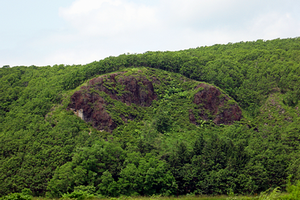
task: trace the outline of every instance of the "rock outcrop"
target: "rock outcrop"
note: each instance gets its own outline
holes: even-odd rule
[[[242,117],[242,112],[239,106],[226,95],[224,94],[218,89],[210,85],[204,83],[200,83],[195,89],[200,89],[200,91],[195,94],[193,103],[199,105],[199,114],[202,119],[207,120],[212,120],[216,124],[223,124],[228,125],[233,124],[234,121],[239,121]],[[189,113],[189,118],[191,123],[197,124],[194,114],[191,110]]]
[[[71,102],[68,106],[70,110],[73,110],[76,115],[87,122],[92,123],[92,126],[99,130],[104,130],[110,132],[118,126],[107,111],[106,106],[110,103],[105,100],[103,94],[101,97],[101,91],[108,95],[112,99],[120,101],[124,103],[128,106],[134,103],[135,104],[141,106],[150,106],[153,100],[157,98],[151,81],[150,81],[144,76],[134,75],[136,76],[125,76],[123,72],[107,75],[101,76],[93,79],[89,81],[88,85],[81,87],[81,90],[75,92],[71,97]],[[123,121],[127,122],[127,118],[120,114]],[[129,115],[128,118],[133,119],[134,117]]]
[[[72,110],[76,115],[85,121],[92,124],[93,127],[101,131],[111,132],[120,125],[136,118],[139,114],[138,109],[136,106],[147,107],[151,106],[153,100],[157,100],[157,95],[154,91],[154,86],[164,85],[165,89],[161,89],[158,91],[168,91],[166,85],[170,85],[164,78],[158,79],[151,75],[149,78],[141,71],[137,70],[131,73],[121,72],[100,76],[89,81],[86,86],[82,86],[80,90],[75,92],[71,97],[71,102],[68,106],[68,109]],[[235,101],[231,99],[217,88],[201,82],[195,89],[188,92],[198,91],[194,96],[193,103],[197,105],[197,108],[189,110],[189,121],[194,124],[198,125],[204,121],[211,121],[216,124],[222,124],[229,125],[234,123],[234,121],[239,121],[242,117],[242,111]],[[166,84],[160,82],[163,80],[166,81]],[[164,98],[162,94],[160,98]]]

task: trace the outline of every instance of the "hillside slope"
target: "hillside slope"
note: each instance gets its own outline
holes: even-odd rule
[[[65,193],[77,190],[87,190],[104,196],[165,194],[164,195],[193,193],[198,194],[253,193],[261,192],[271,187],[285,187],[288,174],[292,181],[300,179],[299,156],[300,104],[300,38],[266,41],[246,42],[197,48],[174,52],[150,52],[112,57],[85,65],[69,66],[60,65],[40,67],[31,66],[7,67],[0,69],[0,195],[2,195],[28,188],[37,196],[44,195],[51,197],[58,197]]]

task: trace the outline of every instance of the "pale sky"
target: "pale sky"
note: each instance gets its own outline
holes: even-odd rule
[[[260,39],[268,40],[279,38],[292,38],[300,36],[300,0],[294,0],[9,0],[0,0],[0,68],[4,65],[17,66],[23,65],[28,66],[32,65],[41,66],[60,64],[85,64],[111,56],[117,56],[124,53],[143,53],[147,51],[172,51],[216,44],[226,44],[230,42],[253,41]]]

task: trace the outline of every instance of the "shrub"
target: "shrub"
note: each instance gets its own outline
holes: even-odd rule
[[[65,199],[73,199],[82,200],[92,198],[95,196],[92,194],[90,194],[86,191],[76,190],[78,191],[75,191],[71,193],[67,193],[62,195],[62,198]]]
[[[3,197],[0,197],[0,200],[32,200],[32,191],[30,189],[26,188],[25,187],[22,191],[22,193],[12,193],[7,195]]]
[[[300,181],[297,181],[295,185],[292,185],[289,180],[288,182],[287,189],[288,194],[285,195],[280,198],[282,200],[299,200],[300,198]]]

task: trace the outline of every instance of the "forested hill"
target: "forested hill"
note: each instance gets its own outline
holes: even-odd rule
[[[125,54],[115,57],[110,57],[84,65],[59,65],[40,67],[32,66],[0,67],[0,196],[20,191],[27,187],[36,196],[61,197],[65,193],[83,191],[102,196],[137,195],[225,194],[233,193],[254,194],[278,186],[284,190],[289,176],[292,182],[300,180],[300,50],[300,38],[223,44],[171,52],[146,52],[142,54]]]

